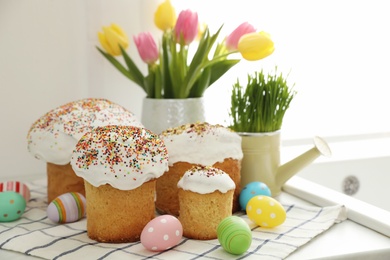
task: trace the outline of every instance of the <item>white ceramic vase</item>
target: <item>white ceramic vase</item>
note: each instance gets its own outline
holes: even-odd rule
[[[169,128],[179,126],[188,123],[204,122],[205,118],[204,97],[198,98],[176,99],[161,99],[145,98],[143,101],[141,121],[146,128],[159,135],[163,131]]]

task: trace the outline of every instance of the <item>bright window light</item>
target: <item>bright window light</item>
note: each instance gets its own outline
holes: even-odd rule
[[[246,80],[247,74],[262,69],[272,72],[276,65],[279,71],[289,75],[288,80],[298,92],[285,116],[282,129],[284,139],[290,139],[311,137],[315,135],[334,136],[355,135],[390,131],[390,104],[388,96],[390,68],[390,48],[388,4],[386,0],[296,0],[292,1],[264,0],[245,0],[233,1],[211,0],[171,0],[177,10],[190,9],[198,12],[200,21],[208,24],[213,33],[223,24],[222,36],[227,35],[241,23],[247,21],[254,25],[259,31],[263,30],[270,33],[275,43],[275,52],[268,58],[255,62],[242,61],[206,91],[207,117],[210,122],[229,125],[230,89],[239,77],[241,83]]]

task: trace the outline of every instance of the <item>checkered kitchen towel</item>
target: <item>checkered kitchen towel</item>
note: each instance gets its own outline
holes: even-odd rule
[[[159,259],[178,259],[182,260],[191,259],[284,259],[295,250],[332,226],[336,222],[340,221],[339,217],[343,211],[343,206],[319,207],[313,207],[285,204],[281,201],[287,212],[287,219],[283,224],[275,228],[269,229],[257,227],[243,214],[239,215],[251,226],[253,238],[251,246],[245,254],[238,256],[232,255],[223,250],[217,239],[204,241],[183,238],[177,246],[164,252],[152,252],[145,249],[140,242],[117,244],[99,243],[88,238],[86,231],[86,219],[70,224],[55,224],[46,217],[46,179],[26,183],[31,191],[31,199],[28,203],[26,210],[21,219],[14,222],[0,223],[0,249],[11,250],[38,257],[49,259]]]

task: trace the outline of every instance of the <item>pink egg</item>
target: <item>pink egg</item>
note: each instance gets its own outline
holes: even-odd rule
[[[147,249],[153,251],[163,251],[173,247],[179,243],[182,238],[183,230],[182,225],[179,220],[175,217],[170,215],[162,215],[155,218],[148,223],[144,228],[141,234],[140,240],[143,246]]]
[[[27,185],[18,181],[6,181],[4,182],[0,182],[0,192],[9,191],[13,191],[18,193],[22,195],[26,201],[27,203],[30,199],[30,191]]]

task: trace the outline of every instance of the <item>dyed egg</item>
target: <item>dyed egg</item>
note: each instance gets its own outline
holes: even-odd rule
[[[0,222],[9,222],[14,221],[20,218],[24,212],[26,207],[26,202],[24,198],[20,193],[12,191],[3,191],[5,192],[0,192]]]
[[[224,249],[228,252],[232,254],[239,255],[247,251],[250,246],[252,242],[252,234],[250,229],[248,225],[244,220],[239,217],[235,216],[231,216],[222,220],[219,224],[217,228],[217,235],[219,242]]]
[[[7,181],[5,182],[0,182],[0,192],[7,191],[12,191],[20,193],[24,198],[27,203],[30,199],[30,191],[27,185],[24,184],[18,181]]]
[[[77,192],[71,192],[60,195],[56,198],[48,205],[47,210],[47,214],[48,218],[54,222],[59,223],[68,223],[77,221],[83,218],[86,214],[86,201],[85,197],[81,194]]]
[[[281,225],[285,221],[286,217],[286,212],[283,207],[278,201],[271,197],[258,195],[249,200],[246,208],[246,212],[248,216],[248,218],[258,225],[258,226],[272,228],[270,227],[275,227]]]
[[[153,251],[163,251],[173,247],[179,243],[182,238],[183,230],[182,225],[179,220],[175,217],[170,215],[161,215],[151,220],[144,228],[141,234],[140,239],[142,245],[147,249]]]
[[[269,188],[265,183],[259,182],[252,182],[248,184],[241,190],[241,192],[239,198],[239,202],[242,209],[245,210],[248,202],[251,198],[257,195],[271,196],[271,192]]]

